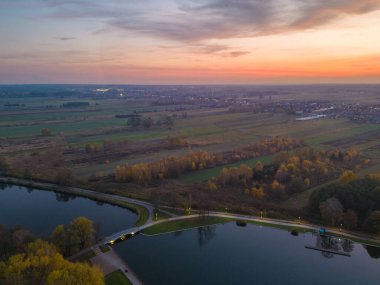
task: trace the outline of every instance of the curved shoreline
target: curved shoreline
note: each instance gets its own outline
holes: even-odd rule
[[[185,216],[178,216],[155,222],[153,220],[153,214],[154,206],[148,202],[112,194],[108,194],[70,186],[62,186],[50,183],[21,179],[17,178],[0,176],[0,183],[13,184],[28,187],[34,187],[38,189],[76,195],[98,201],[100,201],[127,208],[133,211],[136,211],[136,205],[145,208],[148,212],[148,218],[138,228],[146,229],[160,223],[169,222],[175,220],[189,219],[202,216],[198,214]],[[282,226],[292,228],[301,228],[311,230],[319,230],[322,226],[318,225],[306,223],[293,222],[285,220],[262,218],[254,216],[236,214],[211,211],[207,215],[224,218],[229,218],[233,220],[244,220],[261,224]],[[380,246],[380,238],[360,233],[345,231],[341,231],[335,228],[323,226],[328,229],[328,232],[335,235],[349,238],[366,245]],[[131,205],[121,205],[120,202],[133,204]],[[366,242],[372,243],[367,245]]]

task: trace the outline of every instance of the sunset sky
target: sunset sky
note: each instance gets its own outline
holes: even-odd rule
[[[285,84],[302,83],[380,83],[380,0],[180,0],[0,0],[0,83],[74,83],[177,84]]]

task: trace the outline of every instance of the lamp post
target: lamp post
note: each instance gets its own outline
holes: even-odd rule
[[[301,223],[301,217],[300,216],[298,217],[299,223]]]

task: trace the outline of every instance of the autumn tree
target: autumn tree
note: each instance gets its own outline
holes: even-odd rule
[[[213,177],[212,179],[208,180],[208,186],[209,190],[214,191],[216,191],[218,189],[217,186],[216,181],[215,183],[215,178]]]
[[[67,243],[66,239],[67,239],[65,226],[63,225],[58,225],[53,231],[51,238],[52,243],[57,247],[62,254],[64,254],[64,255],[68,253]]]
[[[350,182],[356,179],[357,177],[353,171],[349,170],[343,170],[339,178],[339,180],[340,182],[345,184]]]
[[[47,128],[43,128],[42,130],[41,128],[41,135],[46,137],[47,136],[51,136],[52,134],[51,130]]]
[[[262,200],[265,196],[264,188],[261,186],[256,186],[252,188],[250,192],[251,194],[255,199]]]
[[[104,278],[102,273],[98,268],[82,263],[78,263],[74,264],[66,260],[59,254],[54,246],[42,240],[37,240],[27,245],[24,252],[12,256],[5,262],[0,264],[0,283],[6,285],[51,285],[70,284],[93,285],[104,285]]]
[[[70,255],[75,253],[82,249],[90,246],[93,244],[95,231],[94,230],[94,226],[92,221],[84,217],[78,217],[72,221],[69,225],[58,225],[54,230],[51,237],[53,244],[59,249],[62,254],[66,255]]]
[[[79,245],[79,249],[83,249],[92,245],[93,241],[94,231],[93,222],[85,217],[79,217],[75,219],[68,225],[67,231],[67,235],[71,238],[70,239]]]
[[[258,172],[262,172],[264,168],[264,166],[262,162],[261,161],[257,161],[255,166],[255,170]]]

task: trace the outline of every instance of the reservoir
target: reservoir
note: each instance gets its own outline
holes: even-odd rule
[[[375,285],[380,279],[380,249],[373,247],[367,247],[361,244],[335,239],[335,244],[351,257],[307,249],[305,246],[317,246],[319,237],[311,233],[302,233],[293,236],[289,231],[249,224],[245,227],[240,227],[231,222],[229,223],[155,236],[145,236],[141,234],[124,242],[118,243],[113,247],[126,261],[146,285],[177,284],[284,284],[346,284]],[[128,210],[112,205],[99,203],[85,198],[68,196],[51,192],[15,186],[2,186],[0,192],[0,224],[10,227],[21,224],[37,235],[48,236],[56,225],[69,222],[77,216],[86,216],[95,222],[104,236],[133,226],[137,216]]]

